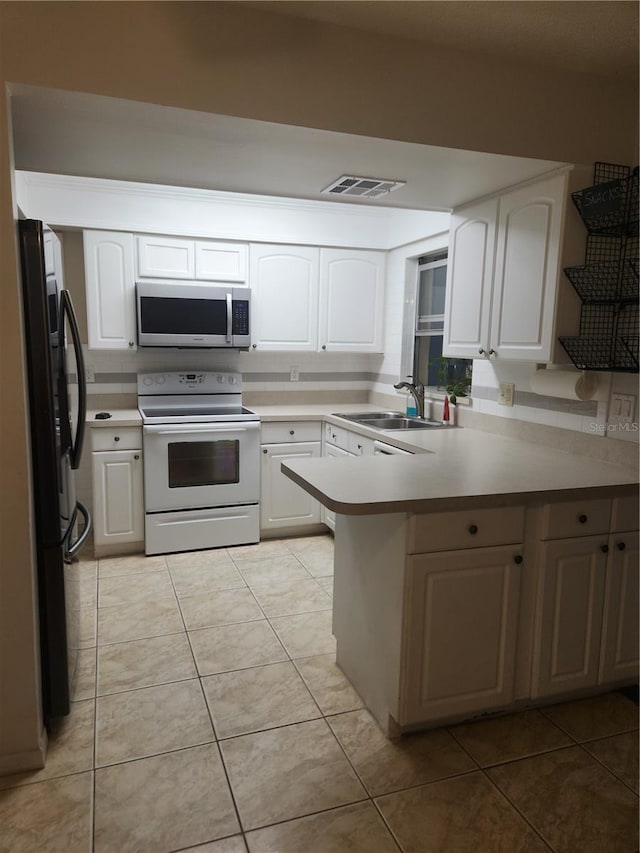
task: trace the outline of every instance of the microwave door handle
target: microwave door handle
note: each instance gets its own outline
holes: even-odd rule
[[[232,342],[232,324],[233,320],[232,303],[232,293],[229,292],[226,294],[227,322],[226,343],[231,344]]]

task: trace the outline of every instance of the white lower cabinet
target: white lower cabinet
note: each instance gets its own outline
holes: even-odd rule
[[[609,555],[604,597],[602,643],[599,678],[599,683],[613,683],[638,678],[639,660],[638,638],[640,629],[638,608],[639,594],[639,570],[640,560],[638,531],[611,534],[609,545]]]
[[[404,725],[497,708],[508,704],[513,700],[520,583],[521,546],[512,545],[412,556],[407,560],[408,610],[406,617],[406,667],[404,673],[403,703],[400,715]]]
[[[92,452],[91,456],[93,485],[93,534],[96,556],[104,556],[110,553],[120,553],[133,543],[142,543],[144,539],[143,464],[142,455],[142,433],[140,428],[132,427],[93,428],[91,435]]]

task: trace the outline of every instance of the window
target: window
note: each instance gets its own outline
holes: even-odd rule
[[[414,283],[408,283],[405,304],[405,328],[403,338],[402,379],[409,378],[416,383],[420,382],[428,388],[443,391],[447,388],[453,389],[452,393],[461,396],[469,392],[471,384],[472,360],[447,358],[442,356],[445,307],[447,256],[446,251],[417,258],[417,277]]]

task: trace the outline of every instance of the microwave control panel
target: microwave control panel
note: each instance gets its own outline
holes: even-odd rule
[[[235,335],[249,335],[249,300],[234,299],[232,311],[232,333]]]

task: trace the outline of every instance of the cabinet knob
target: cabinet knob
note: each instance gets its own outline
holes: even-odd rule
[[[469,526],[468,531],[471,535],[475,535],[478,531],[478,526],[474,524],[473,524]]]
[[[603,545],[601,545],[600,548],[601,552],[606,554],[609,550],[609,546],[605,544]]]
[[[624,542],[618,542],[617,545],[618,550],[623,551],[626,549],[626,543]]]
[[[489,356],[497,355],[497,351],[495,349],[491,348],[489,351]]]
[[[135,344],[133,341],[129,341],[128,346],[132,348],[136,345]]]
[[[478,354],[482,354],[481,355],[485,353],[485,352],[484,348],[480,347],[478,352],[480,353]]]
[[[327,347],[325,346],[327,345],[322,345],[321,349],[324,351],[325,351]]]
[[[578,519],[579,523],[584,524],[588,521],[588,516],[585,514],[579,514]]]
[[[268,452],[268,451],[265,447],[262,452],[266,455]]]
[[[357,443],[357,448],[360,450],[362,450],[362,445],[358,444]]]
[[[114,435],[114,440],[115,442],[119,442],[120,441],[120,437],[116,435],[115,437]]]
[[[292,437],[295,433],[295,430],[291,430],[290,429],[289,433]]]
[[[252,348],[255,349],[257,348],[257,344],[252,344]]]
[[[133,460],[139,460],[140,458],[139,454],[135,454],[133,458],[135,459]]]
[[[514,556],[514,562],[518,565],[522,564],[523,560],[523,556],[521,555],[518,555]]]

